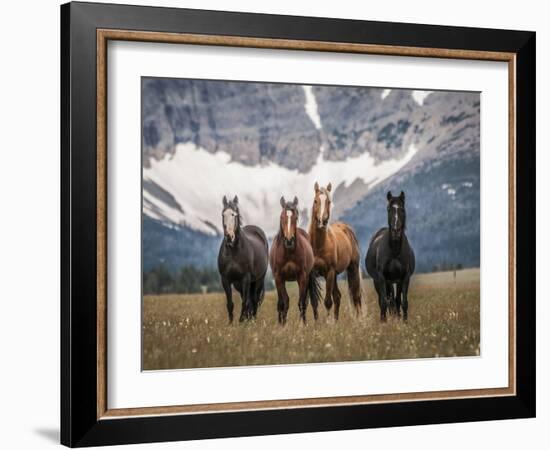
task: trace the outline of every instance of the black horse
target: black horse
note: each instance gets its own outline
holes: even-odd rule
[[[373,279],[379,300],[381,320],[386,321],[386,312],[389,306],[391,314],[395,312],[399,317],[402,309],[403,313],[403,318],[406,322],[408,315],[408,291],[410,278],[415,268],[415,256],[412,248],[409,243],[405,233],[406,224],[405,195],[402,191],[398,197],[393,197],[390,190],[387,194],[388,228],[383,228],[377,231],[371,239],[365,261],[367,271]],[[394,283],[397,287],[394,293]]]
[[[220,247],[218,258],[218,269],[221,276],[222,285],[226,295],[227,303],[227,308],[230,324],[233,320],[232,284],[241,295],[242,303],[240,321],[255,318],[264,295],[264,281],[268,265],[268,242],[265,234],[259,227],[251,225],[241,227],[241,217],[239,212],[237,195],[231,202],[224,195],[223,200],[222,220],[224,232],[224,238]]]

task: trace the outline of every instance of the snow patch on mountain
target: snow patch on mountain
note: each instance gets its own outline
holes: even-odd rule
[[[307,114],[317,129],[321,129],[321,120],[318,111],[317,103],[313,91],[312,86],[308,85],[304,85],[303,88],[305,95],[306,101],[304,106]]]
[[[391,93],[392,89],[384,89],[381,94],[381,99],[383,100]]]
[[[150,168],[143,168],[143,181],[151,181],[173,196],[176,206],[167,204],[151,193],[144,189],[143,210],[146,215],[165,222],[188,226],[210,235],[221,233],[222,197],[226,195],[231,198],[238,194],[243,223],[253,223],[262,227],[268,235],[274,235],[278,231],[281,194],[290,199],[298,196],[300,211],[309,210],[313,200],[313,186],[316,181],[323,185],[331,182],[334,190],[341,185],[348,187],[356,180],[361,180],[371,187],[394,174],[410,161],[418,151],[413,144],[402,159],[390,159],[377,164],[368,152],[342,161],[326,161],[321,154],[313,167],[305,173],[289,169],[273,163],[261,166],[250,166],[231,160],[231,156],[223,151],[212,153],[191,143],[178,144],[173,155],[167,155],[160,160],[151,160]]]
[[[415,90],[413,91],[412,92],[412,96],[415,101],[421,106],[423,105],[424,101],[428,95],[432,93],[432,91],[419,90]]]

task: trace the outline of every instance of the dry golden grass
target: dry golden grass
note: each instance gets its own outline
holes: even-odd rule
[[[371,280],[364,281],[364,316],[358,319],[354,317],[344,281],[341,289],[343,296],[339,322],[334,322],[321,306],[319,322],[314,322],[310,306],[308,306],[307,325],[303,325],[299,320],[295,286],[289,286],[291,304],[288,323],[283,327],[277,323],[276,292],[267,292],[256,322],[228,324],[224,295],[219,293],[190,295],[145,296],[143,304],[143,370],[254,365],[420,358],[451,356],[479,356],[480,340],[480,322],[479,269],[458,271],[455,280],[452,272],[414,276],[409,295],[409,322],[405,323],[390,316],[387,323],[380,323],[377,299]],[[240,298],[234,296],[236,320],[240,312]]]

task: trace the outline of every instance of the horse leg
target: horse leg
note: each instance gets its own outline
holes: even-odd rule
[[[331,308],[333,303],[332,297],[333,287],[335,280],[335,272],[334,270],[330,270],[327,274],[326,276],[325,297],[324,303],[327,310],[329,312]]]
[[[394,295],[394,288],[392,283],[387,281],[386,282],[386,299],[388,306],[389,311],[391,315],[395,314],[396,310],[395,300]]]
[[[375,285],[378,295],[379,299],[380,313],[380,320],[384,322],[387,320],[386,314],[387,310],[386,287],[386,283],[383,277],[379,277],[376,281]]]
[[[248,307],[247,306],[248,319],[251,319],[255,317],[256,304],[257,300],[256,293],[256,282],[252,281],[250,284]]]
[[[403,320],[406,322],[408,319],[408,292],[410,277],[408,276],[403,280],[402,285],[402,302]]]
[[[254,296],[253,307],[253,317],[256,318],[258,308],[262,301],[263,294],[264,288],[264,279],[262,276],[262,278],[256,281],[255,284]]]
[[[228,314],[229,322],[230,323],[232,323],[233,319],[233,311],[234,305],[232,299],[232,294],[231,283],[224,277],[222,277],[222,285],[226,295],[226,305]]]
[[[278,297],[277,310],[278,308],[278,320],[281,325],[285,325],[287,314],[289,301],[288,294],[286,290],[285,282],[278,276],[276,276],[275,281]]]
[[[397,315],[399,317],[401,317],[401,313],[402,293],[402,285],[401,283],[397,283],[396,294],[395,302]]]
[[[251,276],[249,272],[242,278],[242,307],[240,321],[246,320],[250,319],[252,310],[251,303],[251,289],[252,285]]]
[[[334,283],[333,290],[334,310],[335,321],[339,319],[339,312],[341,300],[341,293],[339,289],[337,280],[336,278]]]
[[[245,313],[245,297],[242,284],[242,280],[234,283],[234,286],[241,298],[241,312],[240,316],[239,321],[240,322],[244,321],[245,317],[244,315]]]
[[[307,298],[307,277],[304,271],[299,276],[297,281],[299,288],[299,301],[298,303],[301,321],[305,324],[306,320]]]

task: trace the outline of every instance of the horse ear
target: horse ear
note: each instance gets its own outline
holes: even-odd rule
[[[297,196],[295,196],[293,202],[294,206],[296,207],[298,204],[298,200]]]
[[[319,186],[317,182],[315,182],[314,189],[316,192],[319,190]]]
[[[227,199],[225,195],[223,197],[223,205],[224,207],[227,206]]]
[[[402,191],[401,190],[400,196],[399,196],[402,202],[403,201],[404,203],[405,199],[405,193]]]
[[[392,195],[391,191],[388,191],[387,194],[387,200],[390,201],[391,201],[392,197]]]
[[[233,203],[238,204],[238,197],[236,194],[233,200]]]
[[[283,207],[284,208],[286,203],[283,195],[280,200],[280,204],[282,208]]]
[[[329,181],[329,184],[327,186],[327,191],[330,192],[332,188],[332,185]]]

